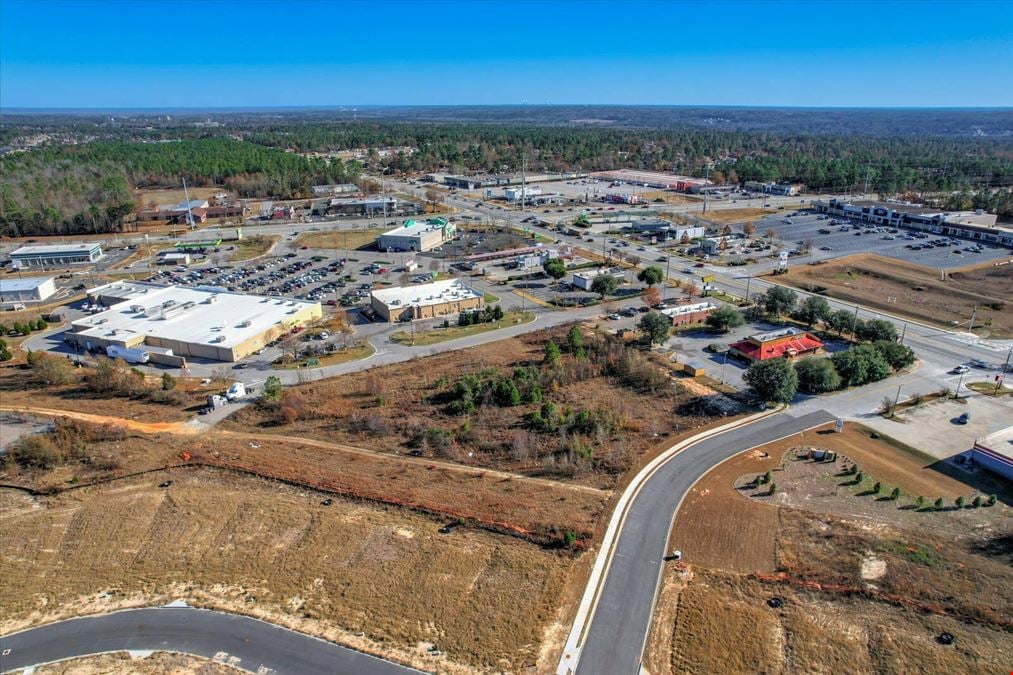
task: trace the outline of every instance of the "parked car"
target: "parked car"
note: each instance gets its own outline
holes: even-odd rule
[[[971,417],[970,412],[963,412],[957,419],[958,424],[966,425],[970,421]]]

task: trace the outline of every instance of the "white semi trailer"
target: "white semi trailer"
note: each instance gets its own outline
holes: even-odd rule
[[[148,363],[150,359],[150,355],[148,351],[140,349],[119,347],[115,345],[110,345],[106,347],[107,356],[114,359],[120,358],[129,363],[143,364]]]

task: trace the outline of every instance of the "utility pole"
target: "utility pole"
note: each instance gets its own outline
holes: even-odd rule
[[[1007,356],[1000,374],[996,376],[996,386],[993,392],[993,396],[996,396],[1003,384],[1005,375],[1009,365],[1011,355],[1013,355],[1013,347],[1007,352]]]
[[[898,385],[897,392],[893,406],[891,409],[890,414],[891,417],[894,417],[896,408],[899,403],[899,399],[901,391],[903,385]]]
[[[749,292],[751,280],[752,276],[747,276],[747,284],[745,294],[745,299],[748,303],[749,299]]]
[[[867,196],[868,192],[869,183],[870,177],[870,168],[867,164],[867,167],[864,185],[863,192],[863,196]]]
[[[859,306],[860,305],[856,304],[855,309],[855,313],[853,318],[852,331],[851,331],[854,338],[856,336],[857,320],[858,320]]]
[[[904,339],[906,334],[906,329],[908,325],[908,321],[905,321],[903,326],[902,331],[899,342],[902,344],[904,343]]]
[[[977,305],[975,305],[970,319],[968,331],[973,333],[974,322],[976,314]]]
[[[961,371],[956,388],[954,394],[954,399],[959,399],[959,392],[962,382],[964,375]]]
[[[521,183],[521,209],[522,213],[525,212],[526,172],[526,154],[522,152],[522,160]]]
[[[385,171],[381,166],[381,196],[383,209],[384,227],[386,229],[388,224],[387,217],[387,203],[385,190],[385,186],[384,179]]]

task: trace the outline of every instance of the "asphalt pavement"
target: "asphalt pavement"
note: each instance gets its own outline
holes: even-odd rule
[[[581,675],[635,675],[639,670],[641,658],[653,611],[657,587],[667,551],[666,544],[674,515],[680,501],[696,481],[719,462],[752,447],[782,438],[836,419],[831,413],[821,410],[798,417],[781,413],[719,435],[709,437],[679,452],[647,480],[631,505],[618,541],[588,629],[582,644],[576,672]],[[693,550],[682,550],[684,562],[693,564]],[[671,547],[679,548],[677,522]]]
[[[404,675],[422,672],[248,617],[186,607],[160,607],[122,611],[100,616],[67,620],[0,637],[0,672],[16,671],[40,664],[93,654],[117,651],[169,651],[187,653],[218,660],[250,672],[302,675]]]

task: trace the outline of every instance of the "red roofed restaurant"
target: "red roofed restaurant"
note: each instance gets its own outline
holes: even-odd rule
[[[729,346],[730,354],[734,356],[739,356],[749,361],[761,361],[779,357],[791,359],[796,357],[817,354],[823,351],[824,345],[821,341],[812,335],[796,328],[787,328],[780,330],[750,336]]]

